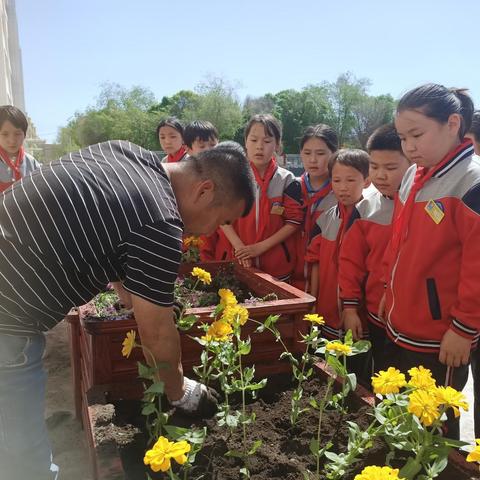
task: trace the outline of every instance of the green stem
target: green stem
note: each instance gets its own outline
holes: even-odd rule
[[[333,377],[329,377],[327,384],[327,389],[324,395],[320,404],[319,413],[319,419],[317,433],[317,447],[320,451],[321,426],[322,424],[322,419],[325,406],[332,386],[334,381]],[[319,473],[320,471],[320,455],[317,451],[316,460],[316,474],[318,479],[320,479]]]
[[[245,420],[246,410],[246,406],[245,389],[242,364],[242,358],[239,354],[239,369],[241,385],[242,395],[242,421],[243,439],[243,443],[244,457],[248,456],[247,455],[247,448],[246,427]]]
[[[290,353],[290,352],[286,346],[282,339],[279,331],[270,327],[265,327],[275,338],[279,341],[283,348],[286,353]],[[251,321],[259,325],[264,325],[263,323],[254,319],[249,318],[249,321]]]

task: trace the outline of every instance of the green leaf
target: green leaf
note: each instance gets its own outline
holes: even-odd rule
[[[347,381],[349,384],[352,391],[353,391],[356,389],[357,383],[357,379],[355,374],[353,373],[349,373],[346,377]]]
[[[260,440],[256,440],[253,444],[249,451],[248,450],[248,455],[254,455],[258,449],[262,445],[262,441]]]
[[[318,456],[319,448],[319,442],[317,441],[318,440],[314,438],[310,440],[309,448],[311,452],[314,456]]]
[[[245,341],[240,341],[238,344],[238,351],[240,355],[247,355],[249,354],[251,350],[251,346],[250,339],[249,339]]]
[[[143,416],[144,415],[147,416],[155,412],[156,411],[156,407],[153,403],[149,403],[151,404],[148,404],[143,407],[141,412]]]
[[[149,379],[149,380],[158,372],[155,368],[148,366],[140,362],[137,362],[138,372],[138,376],[141,378]]]
[[[164,394],[164,382],[158,381],[154,383],[149,387],[149,388],[145,390],[145,393]]]
[[[228,450],[224,455],[228,457],[243,458],[244,458],[244,456],[243,452],[236,450]]]
[[[371,348],[371,342],[366,340],[362,340],[355,342],[352,347],[352,354],[354,355],[364,353],[370,350]]]
[[[244,467],[239,470],[239,473],[245,477],[246,478],[250,478],[250,473],[247,467]]]
[[[177,326],[180,330],[185,331],[190,330],[193,326],[199,319],[199,317],[195,315],[191,314],[190,315],[184,316],[177,320]]]

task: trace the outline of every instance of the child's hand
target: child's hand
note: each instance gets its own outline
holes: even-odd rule
[[[384,293],[380,301],[378,309],[378,316],[380,320],[384,323],[386,323],[385,318],[385,309],[386,297],[386,293]]]
[[[252,267],[252,263],[253,264],[251,259],[246,259],[244,260],[238,259],[239,262],[242,266],[247,268]]]
[[[264,253],[263,242],[259,242],[254,244],[248,245],[235,250],[235,254],[238,259],[242,260],[254,258],[258,257]]]
[[[439,357],[440,362],[450,367],[458,367],[462,365],[468,365],[469,361],[472,339],[464,338],[449,328],[444,335],[441,342]]]
[[[363,332],[362,327],[361,321],[356,310],[352,308],[345,308],[342,313],[342,318],[343,326],[345,331],[352,330],[353,339],[356,341],[361,340]]]

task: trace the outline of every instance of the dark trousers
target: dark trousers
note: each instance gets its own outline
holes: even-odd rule
[[[385,329],[378,326],[370,322],[369,322],[368,326],[369,334],[369,339],[371,343],[371,349],[373,361],[373,371],[378,372],[381,370],[386,370],[390,365],[386,364],[385,347],[387,340]]]
[[[475,438],[480,438],[480,345],[471,355],[471,368],[473,380],[474,400],[474,420]]]
[[[450,386],[461,392],[467,383],[468,375],[468,366],[463,365],[459,367],[448,367],[440,363],[438,357],[438,353],[423,353],[413,351],[400,347],[387,339],[385,346],[385,358],[388,359],[388,366],[392,366],[398,369],[408,377],[408,370],[414,367],[422,366],[429,369],[436,381],[438,386]],[[447,420],[444,424],[444,432],[446,437],[454,439],[459,439],[460,435],[460,425],[459,418],[455,418],[452,409],[449,409],[447,413]]]

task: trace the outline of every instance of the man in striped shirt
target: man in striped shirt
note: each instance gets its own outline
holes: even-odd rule
[[[43,332],[57,325],[73,306],[84,304],[111,282],[120,282],[130,296],[142,343],[152,351],[157,361],[169,363],[172,368],[161,370],[167,398],[179,408],[194,413],[215,405],[211,393],[204,386],[183,376],[180,358],[180,343],[172,313],[173,289],[181,256],[182,232],[198,235],[212,233],[220,225],[230,223],[250,210],[254,197],[253,179],[245,157],[238,148],[223,145],[179,163],[163,164],[154,153],[124,141],[112,141],[92,146],[65,156],[16,183],[1,198],[0,211],[0,469],[8,480],[57,479],[57,467],[53,464],[43,416],[45,381],[41,360],[45,344]]]

